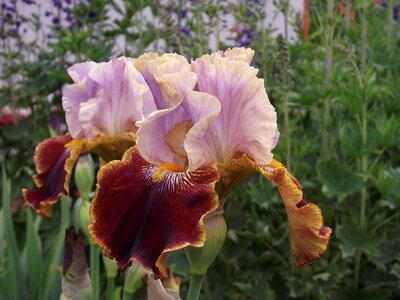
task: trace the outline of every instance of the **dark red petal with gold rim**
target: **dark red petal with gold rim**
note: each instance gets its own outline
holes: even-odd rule
[[[167,275],[163,258],[165,253],[190,245],[199,247],[203,245],[205,240],[205,232],[202,218],[209,212],[217,208],[218,200],[214,188],[215,183],[219,178],[217,166],[213,164],[202,167],[192,172],[180,172],[168,167],[170,163],[160,166],[153,165],[145,161],[133,146],[125,154],[122,161],[112,161],[101,168],[98,174],[96,195],[92,202],[90,211],[92,223],[89,227],[89,231],[95,242],[104,248],[106,256],[117,259],[120,269],[125,269],[132,260],[138,261],[144,267],[153,271],[159,278]]]
[[[27,204],[34,208],[38,214],[47,217],[51,217],[51,207],[57,200],[60,195],[68,195],[69,190],[68,187],[70,177],[73,166],[80,153],[84,151],[85,145],[77,143],[72,147],[65,146],[72,141],[70,134],[47,139],[40,143],[35,150],[34,162],[37,174],[32,177],[38,189],[23,189],[22,192]]]

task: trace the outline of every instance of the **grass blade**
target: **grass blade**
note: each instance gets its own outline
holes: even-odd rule
[[[18,250],[12,216],[10,205],[11,186],[11,182],[7,179],[4,164],[2,170],[2,197],[3,215],[5,238],[7,243],[7,247],[11,256],[13,266],[15,269],[15,286],[18,287],[16,292],[18,296],[18,299],[27,299],[28,297],[27,290],[24,279],[24,274],[21,267],[20,258],[21,256]]]
[[[48,254],[45,262],[43,268],[41,279],[37,296],[35,299],[53,299],[58,298],[61,293],[61,276],[64,245],[65,233],[65,229],[69,226],[70,222],[69,202],[65,197],[61,197],[60,201],[61,207],[61,218],[60,227],[58,233],[51,249]]]
[[[27,212],[26,235],[26,250],[27,268],[28,282],[33,295],[35,293],[39,284],[40,280],[40,276],[38,276],[42,271],[42,267],[41,244],[38,232],[34,223],[34,219],[32,213],[29,208]]]

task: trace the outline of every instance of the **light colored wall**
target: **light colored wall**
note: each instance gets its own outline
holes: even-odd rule
[[[45,28],[51,24],[51,17],[44,17],[44,11],[49,10],[56,11],[51,2],[51,0],[35,0],[41,5],[40,11],[37,11],[34,5],[27,5],[20,1],[17,4],[19,13],[25,16],[29,16],[33,13],[40,13],[43,26]],[[276,10],[272,0],[265,0],[266,10],[266,18],[263,24],[267,27],[274,27],[278,30],[274,34],[284,33],[284,18],[282,14]],[[40,33],[39,37],[34,34],[31,28],[27,28],[27,32],[23,34],[23,39],[29,42],[37,39],[44,40],[47,34],[46,30]],[[292,0],[291,4],[294,10],[302,13],[303,9],[303,0]],[[296,36],[291,25],[289,25],[289,40],[295,40]],[[145,9],[143,13],[144,18],[153,19],[150,9]],[[118,18],[118,15],[110,6],[109,15],[112,20]],[[233,27],[235,21],[232,16],[228,16],[227,20],[228,24],[228,28]],[[215,38],[211,34],[209,47],[215,50]],[[123,47],[124,39],[122,38],[118,40],[117,48],[122,49]],[[223,38],[227,38],[231,33],[224,31],[221,36]],[[122,0],[118,0],[117,2],[123,8]],[[67,24],[66,20],[61,20],[63,24]],[[21,31],[25,28],[27,26],[22,26]]]

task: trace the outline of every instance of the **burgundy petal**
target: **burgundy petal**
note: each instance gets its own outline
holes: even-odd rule
[[[34,162],[37,174],[32,177],[38,189],[23,189],[22,192],[27,204],[34,208],[38,214],[47,217],[51,217],[51,207],[57,200],[60,195],[68,195],[69,190],[68,186],[71,173],[74,164],[80,153],[85,152],[85,143],[76,143],[70,148],[65,146],[72,141],[71,135],[67,134],[62,136],[46,139],[37,146],[35,150]]]
[[[153,271],[159,277],[166,277],[166,271],[163,259],[165,253],[190,245],[199,247],[203,245],[205,240],[205,232],[203,222],[203,217],[218,206],[217,196],[214,190],[215,183],[219,178],[216,163],[204,166],[192,172],[179,171],[179,167],[166,163],[160,166],[153,165],[145,161],[133,146],[125,154],[122,161],[113,161],[102,167],[98,173],[96,194],[91,206],[91,215],[92,223],[88,228],[94,240],[104,249],[107,256],[116,259],[120,268],[125,269],[132,260],[138,261],[146,268]]]

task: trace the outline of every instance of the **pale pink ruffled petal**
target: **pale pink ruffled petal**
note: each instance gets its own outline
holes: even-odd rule
[[[63,91],[62,103],[65,113],[66,121],[70,133],[73,138],[77,138],[81,137],[82,130],[79,121],[79,113],[80,107],[82,102],[87,101],[88,98],[86,92],[86,81],[70,85],[64,86]]]
[[[224,55],[227,59],[237,61],[241,61],[245,62],[250,65],[255,53],[255,51],[249,48],[232,48],[234,49],[229,49],[224,52]]]
[[[241,47],[242,48],[238,48],[228,49],[224,51],[219,51],[209,54],[204,55],[200,58],[204,61],[210,63],[214,63],[216,57],[217,58],[225,58],[232,61],[242,61],[250,65],[255,53],[255,51],[249,48],[245,48]]]
[[[190,169],[195,169],[203,164],[214,161],[226,164],[238,153],[245,153],[260,164],[269,164],[272,160],[271,150],[274,145],[274,137],[277,130],[277,122],[275,108],[270,104],[262,79],[257,78],[257,69],[251,67],[241,59],[237,60],[214,56],[211,60],[209,55],[192,62],[192,68],[198,76],[196,90],[210,94],[216,97],[221,103],[221,111],[217,118],[202,132],[197,137],[185,142],[185,148],[188,152]]]
[[[139,120],[143,119],[142,102],[143,97],[148,91],[147,86],[138,83],[136,79],[141,77],[140,73],[134,68],[133,64],[121,59],[116,59],[106,63],[100,64],[93,70],[89,74],[90,78],[101,87],[94,97],[81,104],[79,115],[79,120],[85,137],[92,138],[99,133],[105,133],[114,136],[118,136],[124,132],[135,132],[135,122]]]
[[[99,63],[89,62],[74,65],[67,70],[69,74],[75,83],[64,87],[63,92],[63,107],[66,113],[66,119],[69,130],[73,138],[91,138],[100,133],[115,136],[127,131],[136,131],[135,122],[141,120],[156,109],[154,99],[143,77],[135,68],[131,59],[122,57],[106,63]]]
[[[78,116],[80,108],[80,104],[95,96],[97,86],[89,79],[87,77],[90,71],[94,69],[98,64],[94,62],[85,62],[72,65],[67,71],[70,76],[75,84],[68,85],[64,86],[63,91],[62,103],[65,113],[66,117],[66,121],[70,132],[73,138],[81,137],[81,127]]]
[[[161,164],[165,162],[169,162],[180,166],[185,170],[187,166],[187,160],[186,153],[183,149],[186,140],[193,135],[198,136],[199,127],[201,131],[216,117],[220,109],[219,101],[214,97],[205,93],[193,91],[197,78],[193,72],[183,71],[179,72],[164,74],[158,76],[158,82],[161,94],[166,94],[178,100],[177,104],[170,108],[155,112],[143,121],[138,123],[139,129],[137,133],[137,146],[142,156],[148,161],[154,164]],[[179,139],[181,134],[181,140],[176,142],[183,148],[181,152],[170,144],[167,136],[170,132],[173,136],[172,138]],[[182,124],[188,124],[187,131],[182,134],[172,131]]]
[[[97,65],[97,63],[90,61],[88,62],[78,63],[71,66],[67,71],[69,75],[75,83],[78,83],[85,79],[91,70],[93,70]]]
[[[168,53],[160,56],[156,53],[150,53],[142,54],[134,63],[136,69],[139,70],[145,79],[154,97],[156,105],[158,110],[169,108],[176,106],[178,102],[174,97],[168,94],[168,89],[162,91],[162,84],[159,77],[165,74],[181,72],[188,72],[191,68],[185,57],[176,54]]]

